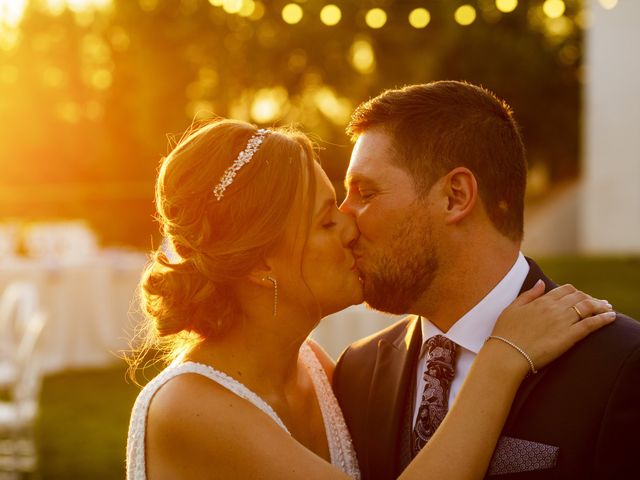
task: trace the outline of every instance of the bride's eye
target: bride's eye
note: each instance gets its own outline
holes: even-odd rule
[[[323,224],[322,223],[322,228],[327,229],[329,229],[336,225],[336,223],[332,221],[328,222],[327,222]]]

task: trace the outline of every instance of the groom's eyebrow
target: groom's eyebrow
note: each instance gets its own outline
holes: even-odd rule
[[[346,191],[348,191],[350,186],[354,185],[352,184],[367,183],[365,182],[373,183],[371,179],[367,177],[360,174],[353,174],[351,175],[347,175],[344,181],[344,186]]]

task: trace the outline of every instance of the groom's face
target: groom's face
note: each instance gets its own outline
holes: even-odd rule
[[[428,194],[419,195],[409,173],[392,161],[395,153],[390,136],[380,129],[372,129],[362,134],[355,144],[345,180],[347,195],[340,209],[354,217],[361,234],[353,246],[354,255],[362,278],[365,301],[374,308],[393,313],[409,313],[411,308],[428,289],[438,268],[437,246],[434,242],[432,215]]]

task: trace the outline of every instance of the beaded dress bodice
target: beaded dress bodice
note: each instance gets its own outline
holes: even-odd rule
[[[233,378],[207,365],[193,362],[186,362],[168,367],[146,385],[140,393],[134,405],[130,421],[127,445],[127,480],[146,480],[145,438],[147,414],[151,400],[157,391],[169,380],[181,374],[190,373],[198,374],[208,378],[248,401],[271,417],[276,424],[286,432],[290,433],[275,411],[263,399]],[[320,407],[326,432],[332,464],[354,479],[360,479],[360,474],[353,444],[342,413],[325,372],[312,349],[306,343],[301,346],[300,356],[305,367],[309,370]]]

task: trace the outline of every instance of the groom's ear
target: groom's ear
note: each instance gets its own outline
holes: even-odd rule
[[[457,223],[468,217],[473,210],[478,199],[478,187],[476,179],[473,173],[468,169],[464,167],[457,167],[449,172],[443,179],[443,192],[447,200],[445,215],[445,223],[450,224]]]

